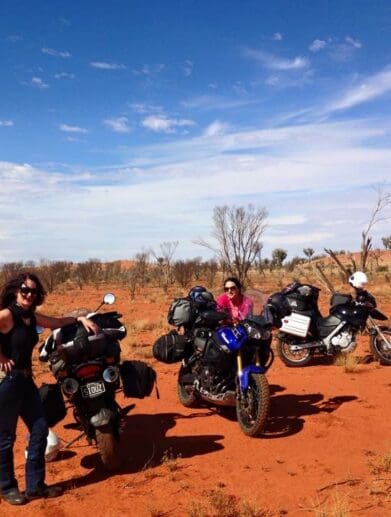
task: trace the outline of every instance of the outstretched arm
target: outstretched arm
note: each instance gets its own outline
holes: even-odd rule
[[[91,331],[96,334],[99,330],[99,327],[91,320],[83,316],[76,317],[62,317],[60,318],[48,316],[42,314],[36,313],[36,320],[38,325],[52,330],[58,328],[59,328],[79,322],[83,324],[87,331]]]

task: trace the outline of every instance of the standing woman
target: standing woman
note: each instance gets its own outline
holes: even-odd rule
[[[37,326],[53,329],[75,323],[75,318],[71,317],[55,318],[36,313],[36,307],[43,303],[46,293],[38,277],[31,273],[22,273],[4,285],[0,295],[0,496],[9,503],[15,505],[22,505],[33,499],[44,497],[57,497],[63,492],[60,486],[46,486],[45,481],[45,453],[48,431],[38,391],[32,376],[32,351],[38,341]],[[13,449],[16,434],[17,422],[20,415],[30,433],[25,471],[26,483],[26,490],[24,494],[19,491],[14,472]],[[81,322],[87,330],[97,332],[97,325],[84,317],[78,317],[76,320]]]
[[[237,323],[252,314],[253,310],[253,301],[248,297],[242,294],[242,285],[238,278],[234,277],[227,277],[224,282],[224,293],[218,296],[216,300],[218,308],[219,309],[227,312],[232,323]]]

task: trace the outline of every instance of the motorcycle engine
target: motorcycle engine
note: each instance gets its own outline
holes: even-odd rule
[[[215,385],[216,369],[212,366],[204,366],[202,369],[200,377],[200,383],[203,389],[209,391],[209,392],[213,391],[214,383]]]
[[[349,330],[344,330],[335,336],[331,339],[331,343],[334,347],[338,347],[341,351],[345,352],[349,352],[353,351],[356,346],[355,335]]]

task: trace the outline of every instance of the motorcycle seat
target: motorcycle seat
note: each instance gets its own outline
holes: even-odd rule
[[[330,315],[326,317],[319,318],[317,322],[317,328],[332,327],[334,327],[338,325],[341,321],[340,319],[335,316],[331,315]]]

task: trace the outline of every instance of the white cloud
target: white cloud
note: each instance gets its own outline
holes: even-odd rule
[[[325,48],[327,44],[327,43],[325,40],[315,39],[308,47],[310,51],[315,53]]]
[[[69,133],[77,133],[84,134],[88,133],[88,130],[84,128],[78,126],[70,125],[62,123],[58,126],[61,131]]]
[[[71,53],[67,51],[60,51],[50,48],[45,47],[41,49],[42,53],[52,56],[57,57],[65,58],[69,58],[71,57]]]
[[[121,117],[106,119],[103,121],[104,125],[111,129],[112,131],[120,133],[129,133],[130,131],[129,122],[127,117],[123,116]]]
[[[75,78],[75,74],[72,73],[62,72],[54,75],[55,79],[59,80],[62,79],[73,79]]]
[[[277,41],[281,41],[283,39],[283,35],[279,32],[277,32],[273,34],[273,40]]]
[[[139,114],[156,113],[161,113],[164,111],[162,107],[161,106],[144,103],[128,103],[128,106],[135,112]]]
[[[137,76],[145,76],[149,78],[151,78],[159,74],[165,69],[165,65],[163,64],[157,64],[153,65],[145,64],[140,67],[141,68],[135,69],[133,69],[133,74]]]
[[[183,68],[183,72],[186,78],[192,75],[193,71],[193,62],[189,60],[186,60],[184,63]]]
[[[357,105],[370,101],[391,92],[391,67],[387,67],[386,69],[361,81],[359,85],[348,90],[342,96],[331,103],[326,107],[325,111],[330,112],[348,109]]]
[[[268,219],[268,223],[272,226],[280,226],[293,225],[304,224],[308,220],[306,216],[302,215],[297,215],[291,215],[271,217]]]
[[[190,241],[209,234],[213,207],[219,204],[245,204],[249,202],[269,209],[272,226],[265,234],[265,244],[272,246],[281,245],[291,253],[299,253],[303,247],[317,243],[330,247],[349,249],[359,246],[364,208],[370,208],[373,203],[368,185],[389,178],[390,149],[372,146],[373,137],[377,135],[385,139],[389,136],[388,122],[382,125],[379,121],[353,120],[349,122],[313,124],[217,134],[212,138],[206,134],[196,138],[183,138],[137,149],[130,148],[128,158],[123,154],[123,167],[62,173],[51,170],[42,170],[27,164],[0,163],[0,215],[9,235],[3,242],[1,259],[35,258],[43,257],[82,260],[94,255],[105,259],[122,258],[138,251],[145,245],[154,246],[165,240],[180,240],[188,256],[200,255],[201,250],[190,246]],[[22,206],[29,206],[28,217],[14,217],[15,192]],[[321,221],[346,219],[348,203],[350,224],[321,228]],[[112,220],[118,221],[118,229],[125,225],[129,230],[125,239],[122,231],[113,231]],[[52,235],[50,245],[42,247],[45,235]],[[32,199],[45,199],[45,203],[33,203]],[[30,232],[32,218],[35,222],[34,232]],[[356,206],[358,200],[362,201],[362,206]],[[99,221],[99,232],[94,231]]]
[[[151,115],[144,118],[141,123],[142,126],[152,131],[157,132],[168,133],[172,133],[176,132],[176,129],[180,127],[192,126],[196,125],[194,121],[187,119],[183,119],[169,118],[165,116],[159,116]]]
[[[217,120],[216,120],[207,127],[204,132],[204,136],[207,137],[212,137],[224,134],[228,128],[228,125]]]
[[[10,127],[14,125],[14,122],[11,120],[0,120],[0,127]]]
[[[49,88],[49,85],[43,81],[43,79],[39,77],[33,77],[31,80],[30,84],[34,87],[38,88],[39,89],[45,89]]]
[[[94,62],[90,62],[90,66],[97,69],[104,70],[117,70],[126,69],[126,67],[124,64],[120,64],[111,62],[107,62],[95,61]]]
[[[299,56],[292,58],[293,59],[282,58],[276,55],[260,50],[247,49],[243,52],[245,56],[261,63],[267,68],[272,70],[285,71],[300,70],[309,66],[309,61],[307,58]]]
[[[349,36],[346,36],[345,41],[349,44],[353,46],[354,48],[358,49],[362,48],[362,43],[358,40],[356,40]]]

